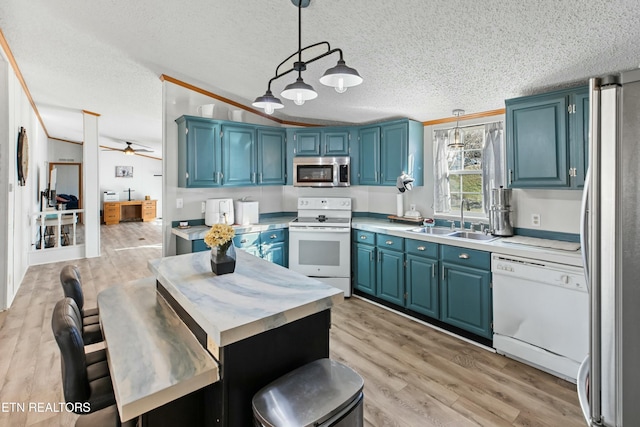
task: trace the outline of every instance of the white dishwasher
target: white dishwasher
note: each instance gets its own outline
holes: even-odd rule
[[[497,352],[524,362],[575,383],[580,362],[588,354],[589,336],[589,300],[583,270],[578,267],[492,253],[494,334],[493,344]]]

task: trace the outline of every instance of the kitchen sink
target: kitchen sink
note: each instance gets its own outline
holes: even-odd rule
[[[452,233],[452,230],[449,228],[426,227],[425,227],[420,227],[412,229],[411,229],[407,231],[425,234],[440,235],[446,235]]]
[[[447,235],[449,236],[447,237],[461,238],[474,240],[485,241],[491,241],[497,239],[497,237],[478,232],[464,231],[457,231]]]

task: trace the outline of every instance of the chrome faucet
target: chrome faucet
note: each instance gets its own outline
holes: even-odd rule
[[[460,230],[463,231],[465,230],[464,217],[464,211],[465,201],[466,203],[468,212],[470,209],[468,203],[469,202],[464,199],[461,200],[460,217]]]

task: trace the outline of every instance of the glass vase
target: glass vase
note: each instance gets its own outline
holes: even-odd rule
[[[210,257],[212,271],[217,275],[232,273],[234,272],[236,263],[236,253],[232,240],[222,245],[211,247],[211,259]]]

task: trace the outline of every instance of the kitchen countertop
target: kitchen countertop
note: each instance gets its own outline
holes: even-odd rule
[[[282,216],[261,220],[259,224],[245,225],[233,225],[236,234],[267,231],[273,229],[288,228],[288,223],[296,218],[292,216]],[[203,225],[186,228],[173,227],[171,232],[178,237],[188,240],[198,240],[203,239],[206,233],[211,227]]]
[[[352,228],[367,231],[392,235],[400,237],[474,249],[507,255],[516,256],[582,267],[581,251],[568,251],[509,243],[500,238],[490,241],[479,241],[445,236],[411,232],[407,230],[418,228],[418,224],[410,224],[394,223],[387,220],[358,217],[353,217],[352,222]]]
[[[322,282],[261,259],[243,251],[237,251],[237,265],[234,273],[217,276],[211,272],[209,251],[169,257],[149,261],[149,267],[160,283],[206,333],[214,346],[222,347],[284,325],[330,308],[343,300],[343,292]]]
[[[219,365],[201,345],[156,289],[156,280],[152,277],[118,286],[113,286],[99,293],[98,304],[108,357],[110,370],[119,414],[123,421],[129,420],[219,380]]]

